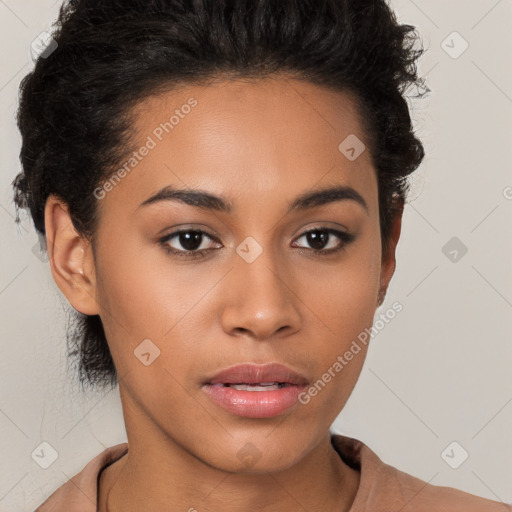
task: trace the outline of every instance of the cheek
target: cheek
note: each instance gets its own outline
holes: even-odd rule
[[[358,246],[354,247],[338,265],[326,266],[318,266],[316,270],[308,272],[308,277],[303,286],[303,294],[306,302],[323,322],[322,332],[332,340],[336,341],[335,345],[339,350],[340,344],[356,337],[363,330],[372,324],[377,304],[376,304],[380,281],[380,264],[381,254],[379,245],[380,241],[377,234],[377,239],[368,236],[358,241]]]
[[[136,243],[131,247],[119,240],[116,244],[112,243],[99,254],[97,271],[98,293],[102,311],[102,320],[110,349],[117,368],[122,375],[129,371],[133,378],[144,380],[144,386],[154,390],[158,398],[163,383],[170,385],[168,370],[182,380],[178,374],[186,373],[187,365],[193,364],[197,355],[199,333],[204,330],[204,322],[198,321],[206,315],[203,302],[205,291],[213,287],[218,278],[210,272],[191,272],[191,266],[178,266],[167,259],[164,251],[159,252],[158,248],[143,251]],[[146,349],[159,356],[147,368],[136,355]]]
[[[377,294],[378,283],[377,279],[371,277],[369,269],[364,270],[357,268],[350,272],[334,275],[329,279],[325,279],[322,287],[313,291],[308,294],[308,301],[317,306],[321,317],[331,332],[336,336],[340,335],[344,338],[356,334],[354,330],[360,329],[372,321],[375,310],[375,298]]]
[[[331,411],[332,421],[347,401],[358,379],[366,357],[369,339],[367,332],[373,323],[380,280],[380,239],[377,232],[375,237],[370,236],[360,240],[359,244],[339,266],[335,266],[309,277],[307,289],[307,303],[315,312],[312,316],[319,328],[315,352],[318,363],[317,385],[310,388],[311,394],[304,398],[316,412]]]
[[[144,339],[153,337],[155,333],[150,331],[149,326],[154,325],[154,317],[165,305],[163,297],[157,297],[152,286],[155,279],[157,269],[150,265],[140,253],[140,248],[126,236],[121,236],[117,233],[129,233],[129,228],[124,229],[118,228],[115,233],[104,231],[101,235],[97,253],[97,270],[96,275],[98,291],[98,299],[100,304],[102,321],[112,354],[117,366],[129,355],[133,355],[133,351]]]
[[[138,340],[141,336],[146,337],[159,335],[171,328],[174,322],[173,311],[179,316],[180,310],[185,308],[187,288],[182,286],[178,276],[170,275],[164,255],[156,245],[149,248],[137,237],[121,236],[117,233],[130,233],[130,227],[116,228],[116,232],[102,233],[102,243],[99,247],[97,261],[97,277],[99,301],[104,311],[105,323],[111,325],[113,330],[124,330],[123,337],[127,334]],[[155,318],[159,318],[160,322],[155,324]],[[178,296],[184,300],[176,300]]]

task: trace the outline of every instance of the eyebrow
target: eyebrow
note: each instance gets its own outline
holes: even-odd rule
[[[212,210],[226,213],[230,213],[233,209],[233,204],[226,198],[222,196],[217,196],[205,191],[197,189],[177,189],[172,186],[167,186],[162,189],[141,203],[138,208],[143,207],[163,201],[179,201],[191,206],[207,210]],[[338,185],[306,192],[295,198],[289,205],[286,214],[297,211],[301,211],[340,201],[350,200],[354,201],[360,205],[368,212],[368,206],[365,200],[356,190],[349,186]]]

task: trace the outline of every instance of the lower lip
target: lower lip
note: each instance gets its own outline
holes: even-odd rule
[[[286,411],[298,402],[298,396],[307,386],[290,385],[279,389],[266,391],[241,391],[234,388],[221,385],[208,384],[203,386],[204,390],[211,399],[218,405],[228,411],[238,416],[254,418],[264,418],[276,416]]]

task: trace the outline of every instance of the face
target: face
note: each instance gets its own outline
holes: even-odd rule
[[[380,238],[377,179],[368,148],[354,159],[353,152],[337,148],[349,136],[365,141],[353,96],[294,80],[279,78],[269,80],[223,82],[207,86],[190,86],[144,100],[136,109],[134,151],[118,167],[126,169],[97,191],[100,222],[92,261],[88,246],[81,253],[90,264],[76,277],[87,279],[89,293],[67,290],[67,297],[77,310],[100,315],[119,376],[127,433],[142,444],[163,436],[207,464],[228,471],[241,471],[243,454],[250,442],[258,460],[257,471],[275,471],[293,465],[323,439],[355,387],[366,353],[366,345],[340,368],[340,361],[361,332],[372,325],[379,291],[387,286],[394,269],[394,255],[383,257]],[[300,401],[295,394],[292,405],[268,407],[221,406],[205,387],[220,370],[242,363],[285,365],[305,379]],[[216,196],[216,200],[188,196],[151,198],[166,187]],[[299,197],[328,188],[338,188],[338,192],[306,201],[291,207]]]

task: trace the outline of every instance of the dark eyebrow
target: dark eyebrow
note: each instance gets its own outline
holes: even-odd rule
[[[203,209],[229,213],[233,210],[233,204],[224,197],[214,195],[207,192],[196,189],[177,189],[171,186],[167,186],[162,189],[139,205],[138,208],[166,200],[174,200]],[[345,200],[353,200],[359,204],[368,212],[368,207],[366,202],[362,196],[352,187],[339,185],[326,188],[309,191],[295,198],[289,206],[286,214],[296,211],[299,211],[321,206],[333,202]]]
[[[294,211],[303,210],[320,206],[337,201],[348,200],[352,200],[360,204],[368,213],[368,205],[362,196],[354,189],[352,187],[339,185],[307,192],[297,197],[290,205],[287,213]]]
[[[230,213],[232,209],[232,204],[226,199],[222,197],[216,196],[207,192],[196,189],[177,189],[171,186],[167,186],[162,189],[139,205],[139,208],[162,201],[169,200],[182,201],[180,202],[203,209],[213,210],[223,212]]]

